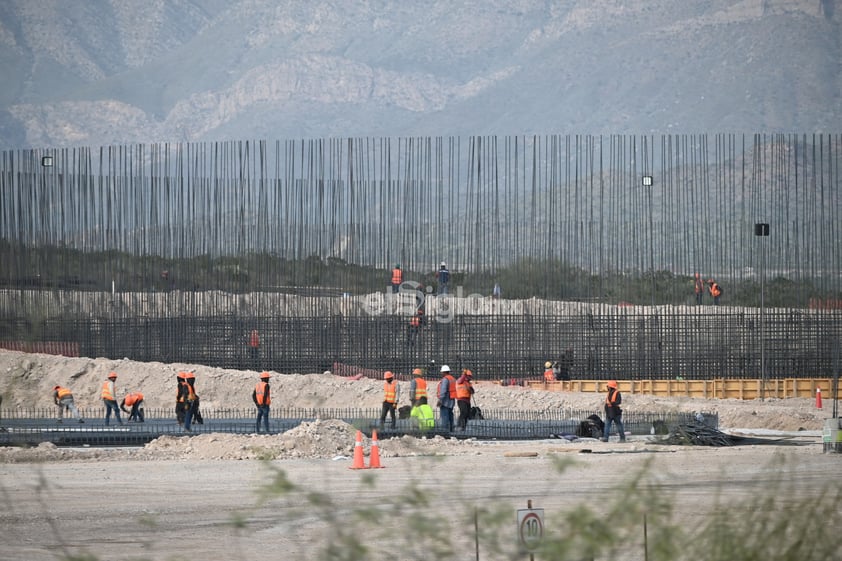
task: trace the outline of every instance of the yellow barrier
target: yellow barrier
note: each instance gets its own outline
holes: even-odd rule
[[[833,399],[831,391],[833,381],[828,378],[791,378],[766,380],[765,387],[760,379],[720,379],[706,380],[618,380],[618,386],[621,392],[632,394],[642,394],[660,396],[677,396],[684,397],[752,400],[762,398],[815,398],[816,389],[821,389],[822,399]],[[604,392],[606,381],[602,380],[578,380],[546,382],[542,380],[525,381],[528,388],[550,391],[581,392]],[[837,399],[842,399],[842,388],[837,388]]]

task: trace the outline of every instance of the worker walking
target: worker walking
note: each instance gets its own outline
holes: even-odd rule
[[[612,424],[616,423],[617,430],[619,435],[619,442],[626,442],[624,429],[622,421],[622,410],[620,406],[622,401],[621,394],[618,389],[618,385],[616,380],[611,380],[607,382],[608,392],[605,399],[604,409],[606,418],[602,442],[608,442],[610,435]]]
[[[84,423],[84,421],[81,417],[75,404],[71,390],[58,385],[53,388],[53,396],[54,402],[58,407],[58,422],[62,423],[65,410],[68,410],[76,419],[77,417],[79,423]]]
[[[132,392],[125,396],[120,405],[120,409],[124,412],[129,414],[128,421],[145,422],[143,405],[144,397],[141,392]],[[131,407],[130,411],[125,408],[127,407]]]
[[[380,418],[380,427],[384,426],[385,420],[388,413],[391,418],[391,426],[394,430],[396,426],[396,408],[399,397],[399,386],[397,381],[391,371],[386,371],[384,375],[384,396]]]
[[[115,396],[116,396],[115,382],[117,378],[117,374],[115,372],[111,372],[108,376],[106,381],[102,383],[101,397],[106,407],[105,425],[109,425],[112,411],[113,410],[116,419],[121,426],[123,423],[120,416],[120,410]]]
[[[453,410],[456,398],[456,382],[448,365],[443,365],[440,370],[442,378],[438,384],[436,393],[437,397],[437,406],[439,409],[442,428],[447,430],[448,432],[452,432],[454,427]]]
[[[262,372],[260,376],[260,380],[256,385],[252,397],[257,408],[256,431],[258,434],[260,431],[261,418],[262,419],[265,431],[269,433],[269,417],[271,400],[269,380],[271,375],[267,372]]]
[[[459,409],[458,427],[461,431],[465,431],[470,414],[471,404],[471,400],[475,390],[472,384],[472,380],[473,374],[471,370],[467,369],[463,369],[462,374],[456,382],[456,402]]]
[[[414,378],[410,381],[409,396],[410,402],[413,407],[419,404],[419,400],[423,398],[426,404],[427,396],[427,382],[425,378],[423,370],[420,368],[415,368],[412,373]]]
[[[192,432],[191,425],[196,415],[196,411],[198,407],[198,396],[195,390],[195,375],[191,372],[184,372],[184,380],[181,386],[182,398],[184,414],[184,423],[183,427],[185,432]]]

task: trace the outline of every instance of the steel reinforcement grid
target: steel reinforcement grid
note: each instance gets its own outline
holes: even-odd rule
[[[411,419],[398,419],[395,427],[379,425],[380,409],[318,409],[272,408],[270,420],[270,433],[279,434],[294,428],[303,423],[331,419],[344,420],[370,436],[375,429],[382,438],[407,435],[432,437],[437,435],[462,439],[473,438],[480,440],[509,440],[592,437],[581,428],[591,414],[599,416],[599,412],[564,409],[548,411],[482,410],[482,419],[470,419],[465,431],[446,432],[439,427],[421,432]],[[81,409],[80,413],[85,422],[81,424],[77,419],[66,418],[60,423],[55,419],[55,408],[19,408],[0,410],[0,446],[35,446],[45,441],[61,446],[127,446],[142,445],[162,436],[183,436],[187,435],[177,423],[171,410],[147,409],[143,423],[125,421],[119,425],[114,418],[108,426],[104,422],[104,411],[99,409]],[[662,413],[628,410],[623,413],[624,429],[634,435],[664,434],[671,426],[700,423],[713,428],[718,427],[718,415],[706,412],[684,413],[678,412]],[[253,410],[218,409],[203,411],[204,424],[193,424],[191,435],[207,433],[255,434],[255,414]]]
[[[544,361],[570,362],[570,377],[606,378],[829,377],[840,368],[836,351],[842,342],[842,135],[836,134],[563,135],[234,141],[18,150],[0,152],[0,347],[31,351],[306,372],[329,370],[336,364],[375,369],[406,369],[432,361],[473,368],[481,380],[539,376]],[[391,278],[403,280],[395,295]],[[714,298],[714,284],[725,291]]]

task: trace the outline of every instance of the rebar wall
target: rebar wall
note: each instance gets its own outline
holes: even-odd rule
[[[483,378],[534,375],[544,360],[566,357],[575,376],[673,377],[758,376],[761,333],[770,376],[824,376],[837,366],[832,350],[839,347],[842,256],[839,135],[728,135],[375,138],[172,144],[4,151],[0,170],[1,340],[7,348],[61,342],[80,354],[295,370],[321,369],[341,362],[374,368],[403,368],[430,359],[473,365]],[[706,295],[701,306],[694,305],[694,272],[725,287],[719,307]],[[451,272],[450,297],[434,296],[441,289],[434,274],[443,260]],[[387,285],[397,263],[409,283],[394,297]],[[408,323],[418,304],[427,312],[419,328]],[[754,236],[755,223],[770,223],[770,237]],[[260,336],[259,348],[249,346],[254,329]],[[489,298],[496,284],[503,298]]]

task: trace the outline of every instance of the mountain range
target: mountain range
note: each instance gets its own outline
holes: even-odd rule
[[[305,0],[0,0],[0,149],[253,139],[562,134],[644,134],[716,132],[838,132],[842,123],[842,0]]]

